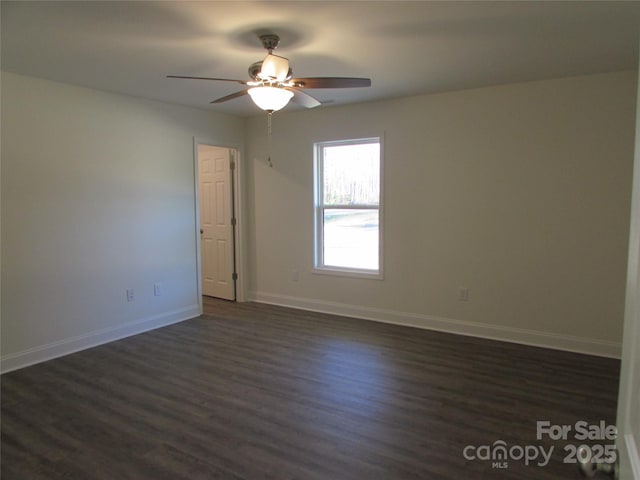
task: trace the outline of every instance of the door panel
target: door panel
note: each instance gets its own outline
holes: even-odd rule
[[[204,295],[233,300],[235,299],[235,283],[233,279],[234,267],[234,253],[232,217],[232,199],[230,158],[230,151],[226,148],[204,145],[198,145],[199,186],[200,198],[201,256],[202,291]]]

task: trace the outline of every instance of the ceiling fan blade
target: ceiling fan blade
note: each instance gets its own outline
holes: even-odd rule
[[[371,86],[371,80],[367,78],[339,77],[311,77],[309,78],[295,78],[290,81],[295,87],[302,88],[344,88],[367,87]]]
[[[307,108],[313,108],[321,105],[321,102],[309,94],[299,89],[295,88],[287,88],[287,90],[294,92],[294,96],[292,100],[296,103]]]
[[[217,81],[223,81],[239,83],[246,86],[247,82],[241,80],[221,78],[201,77],[189,76],[185,76],[167,75],[167,78],[188,79],[204,80]]]
[[[237,92],[217,99],[210,102],[211,104],[215,104],[220,103],[240,97],[247,94],[249,90],[244,90]]]

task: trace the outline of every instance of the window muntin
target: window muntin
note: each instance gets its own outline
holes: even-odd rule
[[[381,277],[381,217],[380,213],[381,193],[381,146],[380,138],[368,138],[364,139],[319,143],[315,145],[315,192],[316,238],[315,267],[316,271]]]

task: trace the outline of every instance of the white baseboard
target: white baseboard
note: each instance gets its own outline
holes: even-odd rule
[[[56,358],[127,337],[183,321],[201,315],[201,306],[196,304],[191,306],[132,322],[121,326],[104,329],[15,353],[0,357],[0,372],[4,373]]]
[[[621,352],[621,343],[526,329],[470,322],[440,317],[333,302],[261,292],[252,292],[251,299],[257,302],[351,317],[445,332],[527,345],[554,349],[612,358],[620,358]]]

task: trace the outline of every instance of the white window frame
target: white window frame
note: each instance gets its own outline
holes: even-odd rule
[[[379,136],[353,139],[324,141],[314,143],[314,223],[315,227],[314,252],[314,262],[313,273],[383,280],[383,224],[383,194],[384,150],[383,135]],[[380,171],[379,200],[378,205],[324,205],[324,181],[323,174],[324,170],[322,149],[327,146],[336,146],[365,144],[368,143],[378,143],[380,148],[379,167]],[[324,264],[323,254],[324,228],[324,212],[326,208],[343,210],[350,209],[362,210],[363,209],[378,210],[378,270],[342,267]]]

